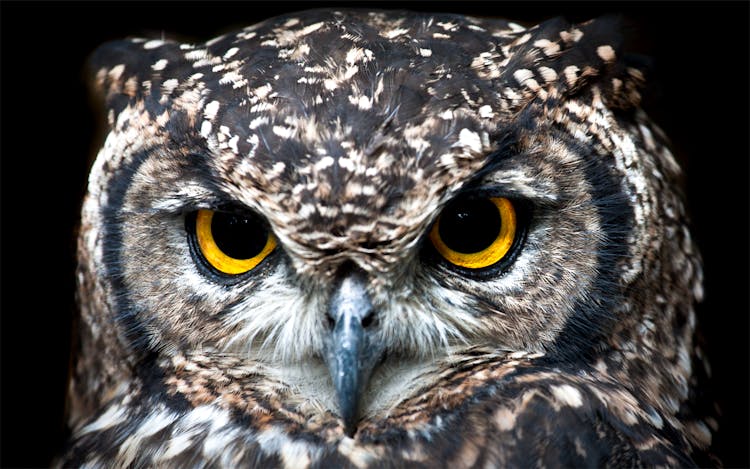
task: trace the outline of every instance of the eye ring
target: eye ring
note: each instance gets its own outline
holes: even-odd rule
[[[276,239],[271,232],[264,227],[256,217],[240,217],[222,212],[201,209],[196,212],[194,224],[194,235],[196,243],[203,258],[212,268],[223,274],[232,275],[239,275],[250,271],[258,266],[276,247]],[[247,241],[237,236],[244,233],[249,233]],[[225,233],[214,232],[218,230],[224,231]],[[225,252],[231,249],[237,252]],[[244,240],[248,242],[243,245]]]
[[[518,236],[519,231],[518,218],[515,207],[509,199],[502,197],[490,197],[488,198],[473,198],[461,201],[464,212],[471,210],[472,205],[486,204],[480,211],[485,220],[479,220],[479,230],[486,233],[460,233],[464,236],[479,238],[461,247],[462,239],[456,237],[455,233],[446,240],[445,229],[441,229],[441,222],[457,224],[463,214],[453,214],[451,206],[446,207],[430,231],[429,236],[432,245],[442,258],[454,266],[472,271],[483,269],[496,265],[508,256]],[[492,225],[500,223],[495,235]],[[487,206],[494,206],[496,210],[487,210]],[[475,226],[478,220],[473,220]],[[496,215],[497,219],[490,219]]]

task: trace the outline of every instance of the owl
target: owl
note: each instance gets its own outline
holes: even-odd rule
[[[104,44],[90,57],[93,80],[103,102],[109,132],[91,170],[78,241],[79,331],[68,398],[71,440],[58,465],[94,467],[348,467],[689,466],[715,464],[709,449],[717,426],[702,391],[709,369],[696,342],[695,306],[703,296],[701,262],[688,229],[677,164],[662,133],[639,106],[646,78],[638,60],[624,53],[616,18],[604,17],[577,25],[558,18],[528,28],[507,20],[411,12],[320,9],[273,18],[200,44],[160,39],[131,39]]]

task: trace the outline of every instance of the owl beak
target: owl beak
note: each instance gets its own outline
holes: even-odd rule
[[[346,432],[350,437],[355,433],[361,397],[373,370],[383,356],[383,347],[376,338],[373,325],[375,316],[370,299],[365,287],[365,280],[362,274],[356,273],[344,277],[338,281],[331,298],[328,313],[332,328],[325,350],[325,360],[333,381],[340,413],[345,425]]]

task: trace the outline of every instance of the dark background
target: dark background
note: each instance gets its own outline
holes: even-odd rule
[[[0,155],[1,365],[1,417],[0,466],[47,466],[65,438],[63,415],[71,317],[74,311],[75,230],[90,160],[101,141],[95,107],[90,101],[82,66],[88,54],[103,41],[134,35],[202,40],[280,13],[329,4],[259,3],[36,3],[0,3],[1,151]],[[748,466],[748,289],[748,134],[748,82],[749,2],[587,3],[555,2],[500,3],[440,2],[381,4],[349,2],[356,7],[395,7],[504,17],[528,24],[559,15],[578,22],[607,13],[623,13],[629,49],[653,57],[657,84],[646,94],[644,107],[673,139],[675,150],[686,171],[687,195],[697,241],[704,256],[706,301],[698,312],[714,374],[714,390],[724,411],[716,449],[727,467]]]

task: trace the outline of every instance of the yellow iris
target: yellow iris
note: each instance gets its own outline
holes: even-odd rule
[[[276,246],[276,242],[275,238],[271,233],[264,230],[263,232],[266,238],[265,243],[258,253],[246,258],[237,258],[233,257],[222,250],[217,243],[214,232],[213,220],[215,212],[210,210],[199,210],[196,219],[196,236],[201,252],[208,263],[219,271],[226,274],[235,275],[247,272],[254,268],[273,251]]]
[[[511,202],[507,198],[495,197],[487,199],[477,199],[481,201],[489,200],[496,208],[498,212],[491,211],[488,216],[500,218],[487,220],[487,225],[499,225],[496,236],[494,232],[489,232],[490,238],[485,237],[487,233],[467,232],[461,232],[461,236],[470,238],[482,235],[488,241],[480,241],[479,247],[474,243],[473,252],[462,252],[457,249],[467,249],[459,247],[455,241],[446,242],[441,232],[441,222],[446,223],[443,212],[429,233],[430,240],[441,256],[454,265],[469,269],[479,269],[492,266],[504,258],[512,246],[516,235],[517,223],[516,212]],[[461,218],[455,217],[446,222],[454,223]],[[456,227],[444,227],[445,229],[450,228],[456,230]],[[484,228],[480,226],[479,231]]]

